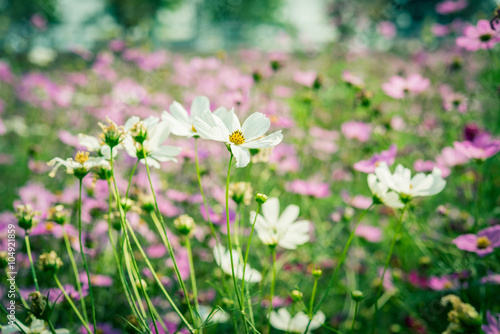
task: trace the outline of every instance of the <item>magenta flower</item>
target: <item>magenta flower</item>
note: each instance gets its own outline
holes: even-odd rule
[[[397,152],[397,146],[393,143],[388,150],[380,152],[375,154],[368,160],[363,160],[358,162],[353,165],[353,168],[358,171],[365,173],[374,173],[375,169],[378,165],[382,161],[386,162],[389,167],[394,163]]]
[[[484,334],[500,334],[500,314],[493,314],[489,311],[487,311],[487,313],[486,318],[488,323],[486,325],[482,325],[481,329],[486,333]]]
[[[440,291],[454,289],[458,288],[459,286],[458,276],[456,275],[445,275],[440,277],[436,276],[431,276],[428,281],[428,287],[433,290],[438,291]]]
[[[394,76],[390,78],[389,82],[383,84],[382,88],[387,95],[396,99],[401,99],[405,97],[408,93],[413,95],[417,95],[421,93],[427,89],[430,85],[430,80],[421,76],[419,73],[409,75],[406,79],[400,76]]]
[[[496,139],[492,139],[491,135],[485,132],[475,135],[472,141],[467,140],[462,142],[454,142],[454,146],[456,151],[464,155],[470,159],[475,159],[484,160],[493,156],[500,151],[500,140]]]
[[[371,125],[362,122],[354,121],[349,121],[342,124],[341,129],[342,134],[348,139],[356,139],[361,142],[367,142],[370,138],[372,127]]]
[[[481,258],[493,252],[495,248],[500,247],[500,225],[496,225],[479,231],[477,235],[473,234],[468,234],[462,235],[453,240],[453,243],[460,249],[468,251],[477,253]]]
[[[437,4],[435,8],[436,12],[443,15],[451,14],[459,11],[467,7],[468,3],[466,0],[459,0],[455,1],[451,0],[447,0]]]
[[[456,39],[456,45],[469,51],[476,51],[480,49],[492,49],[500,39],[498,35],[498,32],[492,29],[489,20],[479,20],[476,26],[471,25],[467,26],[464,30],[464,36],[461,36]]]
[[[311,181],[307,181],[298,179],[287,184],[286,189],[290,192],[302,195],[312,196],[318,198],[325,198],[330,196],[329,184],[325,183]]]

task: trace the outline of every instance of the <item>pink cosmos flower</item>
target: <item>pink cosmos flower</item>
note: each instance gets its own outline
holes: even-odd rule
[[[455,149],[452,147],[446,147],[444,148],[443,148],[440,155],[436,156],[436,162],[437,164],[442,166],[451,167],[464,164],[467,163],[468,159],[465,155],[459,152]]]
[[[396,36],[397,32],[396,27],[393,22],[387,21],[381,21],[377,26],[377,32],[381,35],[390,39]]]
[[[485,334],[500,334],[500,314],[492,314],[488,309],[486,317],[488,323],[486,325],[482,325],[481,329],[483,330]]]
[[[459,286],[458,276],[456,274],[452,275],[445,275],[440,277],[436,276],[431,276],[428,281],[428,287],[433,290],[438,291],[440,291],[454,289],[458,288]]]
[[[408,93],[413,95],[417,95],[421,93],[427,89],[430,85],[430,80],[421,76],[420,74],[416,73],[410,75],[406,78],[399,76],[394,76],[390,78],[389,82],[383,84],[382,88],[387,95],[396,99],[401,99],[405,97]]]
[[[318,198],[325,198],[330,196],[329,184],[325,183],[311,181],[307,181],[298,179],[291,182],[286,185],[286,189],[290,192],[302,195],[312,196]]]
[[[357,88],[363,88],[365,84],[363,79],[359,78],[361,77],[356,76],[349,71],[345,70],[342,74],[342,80],[349,85],[354,87]]]
[[[361,237],[368,241],[373,243],[380,242],[382,238],[382,232],[380,228],[368,225],[360,224],[359,223],[358,227],[355,232],[356,235]]]
[[[316,71],[310,70],[312,71],[296,71],[293,76],[293,80],[298,83],[304,86],[308,87],[312,87],[314,83],[318,76]]]
[[[445,25],[441,25],[441,24],[436,23],[432,25],[432,30],[433,34],[437,37],[442,37],[446,36],[451,33],[449,26]]]
[[[467,7],[468,3],[466,0],[459,0],[455,1],[451,0],[447,0],[437,4],[435,8],[436,12],[443,15],[451,14],[459,11]]]
[[[290,172],[295,172],[299,170],[299,161],[297,157],[297,153],[295,149],[292,145],[284,144],[282,143],[274,148],[269,158],[269,163],[276,166],[276,170],[278,174],[284,174]]]
[[[393,143],[388,150],[380,152],[375,154],[368,160],[363,160],[358,162],[353,165],[353,168],[358,171],[365,173],[374,173],[375,169],[378,165],[382,161],[386,162],[389,167],[394,163],[397,152],[397,146]]]
[[[485,132],[482,132],[474,137],[472,141],[467,140],[462,142],[454,142],[454,146],[456,151],[464,155],[470,159],[475,159],[484,160],[493,156],[500,151],[500,140],[496,139],[492,139],[491,135]]]
[[[435,168],[437,168],[441,170],[441,175],[444,179],[445,178],[450,175],[451,171],[451,170],[442,164],[437,162],[431,161],[429,160],[425,161],[421,159],[419,159],[415,161],[414,166],[415,171],[420,172],[426,172],[431,171]]]
[[[476,26],[471,25],[467,26],[464,30],[464,36],[461,36],[456,39],[456,45],[469,51],[476,51],[480,49],[492,49],[500,39],[497,31],[492,29],[489,20],[479,20]]]
[[[494,225],[496,226],[489,227],[478,232],[477,235],[473,234],[468,234],[462,235],[453,240],[453,243],[460,249],[465,250],[471,252],[475,252],[478,256],[483,257],[493,252],[495,248],[500,247],[500,225]]]
[[[126,42],[120,39],[113,39],[115,40],[111,40],[108,44],[108,46],[112,51],[116,52],[120,52],[124,50],[126,46]]]
[[[92,286],[107,287],[111,286],[113,282],[113,279],[109,276],[102,275],[96,274],[90,274],[90,278],[92,285]],[[86,273],[87,272],[83,272],[79,274],[79,278],[85,288],[88,286],[88,279]]]
[[[454,110],[460,113],[466,113],[468,106],[468,100],[466,96],[460,93],[454,92],[450,87],[446,85],[442,85],[439,89],[441,95],[443,100],[443,109],[447,111],[452,111]]]
[[[360,142],[367,142],[370,138],[372,127],[371,125],[362,122],[354,121],[349,121],[342,124],[341,129],[342,134],[348,139],[356,139]]]

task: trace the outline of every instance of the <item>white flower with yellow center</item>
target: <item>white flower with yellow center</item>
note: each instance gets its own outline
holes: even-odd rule
[[[390,191],[387,185],[378,181],[376,174],[368,174],[368,185],[373,195],[373,200],[374,204],[384,204],[392,208],[403,208],[404,206],[400,199],[398,194],[394,191]]]
[[[191,102],[190,115],[181,104],[175,101],[170,105],[169,109],[170,113],[166,111],[163,112],[161,117],[163,121],[168,121],[171,125],[171,130],[174,135],[186,137],[192,137],[198,135],[198,134],[193,125],[195,118],[201,115],[203,111],[210,111],[210,103],[208,98],[204,96],[198,96]]]
[[[231,253],[227,250],[221,245],[216,245],[213,250],[214,256],[216,262],[227,275],[232,275],[231,258]],[[240,258],[239,254],[236,250],[232,250],[232,255],[234,267],[234,271],[235,277],[239,279],[243,279],[243,270],[244,266],[243,262]],[[260,272],[252,268],[247,264],[245,271],[245,281],[250,283],[254,283],[262,281],[262,276]]]
[[[282,308],[277,311],[273,311],[270,315],[270,324],[276,329],[284,331],[288,333],[304,333],[306,329],[309,322],[309,316],[302,312],[297,313],[293,318],[286,308]],[[324,312],[318,311],[313,317],[310,325],[306,333],[311,333],[311,331],[316,329],[322,326],[326,318]]]
[[[69,174],[74,174],[76,177],[81,178],[85,176],[92,169],[100,167],[110,168],[109,162],[102,157],[89,157],[89,152],[79,151],[74,158],[68,158],[64,160],[58,157],[55,158],[48,162],[48,166],[52,166],[54,167],[49,174],[50,177],[54,177],[58,169],[62,166],[66,167],[66,172]]]
[[[170,133],[170,127],[168,123],[164,121],[160,121],[159,118],[152,116],[142,121],[138,116],[133,116],[125,123],[125,130],[127,134],[122,143],[128,154],[132,157],[140,159],[141,163],[145,164],[145,159],[147,159],[148,166],[152,166],[156,168],[160,168],[159,162],[173,161],[177,161],[175,157],[183,150],[179,147],[163,145]]]
[[[292,204],[286,207],[280,216],[280,206],[278,198],[269,198],[262,206],[262,211],[263,215],[257,215],[257,219],[255,224],[255,228],[261,241],[265,244],[270,246],[274,246],[278,245],[287,249],[295,249],[299,246],[309,241],[310,237],[309,232],[310,226],[310,222],[305,220],[297,221],[300,210],[298,206]],[[256,212],[252,211],[250,214],[250,222],[255,221]]]
[[[270,126],[270,121],[264,114],[257,112],[249,116],[242,125],[235,114],[233,108],[229,111],[224,108],[219,108],[213,114],[207,110],[203,111],[200,116],[196,117],[193,122],[194,127],[201,137],[205,139],[213,140],[225,143],[230,149],[236,160],[236,167],[243,167],[247,166],[251,159],[249,149],[257,149],[273,147],[277,145],[282,141],[283,137],[280,130],[273,133],[267,136],[264,136]]]
[[[410,169],[406,168],[401,165],[397,166],[394,173],[391,172],[388,166],[385,162],[381,162],[379,166],[375,168],[375,174],[380,182],[388,188],[393,190],[399,194],[400,198],[404,203],[410,201],[413,197],[424,196],[432,196],[442,191],[446,185],[446,181],[441,176],[441,170],[437,168],[434,168],[431,174],[418,173],[412,179]]]

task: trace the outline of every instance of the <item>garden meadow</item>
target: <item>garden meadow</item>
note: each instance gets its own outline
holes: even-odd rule
[[[487,17],[432,26],[433,48],[396,38],[396,26],[388,20],[374,24],[378,41],[396,40],[397,47],[383,52],[347,39],[318,50],[293,53],[243,48],[209,54],[188,54],[136,46],[114,38],[101,50],[76,49],[66,54],[39,50],[26,68],[10,57],[0,58],[0,165],[4,193],[0,221],[1,333],[198,333],[387,333],[500,334],[500,133],[500,36],[500,12],[493,7]],[[468,2],[447,0],[436,5],[436,15],[450,16],[464,9]],[[41,27],[47,23],[39,16],[32,23]]]

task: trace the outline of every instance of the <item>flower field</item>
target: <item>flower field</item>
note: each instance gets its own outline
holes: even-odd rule
[[[297,52],[265,51],[247,47],[211,53],[189,53],[135,46],[116,38],[101,49],[56,53],[51,61],[26,62],[9,56],[0,58],[0,271],[1,333],[387,333],[500,334],[500,66],[498,14],[492,6],[490,17],[434,27],[432,45],[394,36],[396,27],[389,21],[378,24],[379,40],[396,40],[390,50],[354,47],[353,39],[345,39],[316,50]],[[466,1],[443,1],[435,10],[443,16],[461,10]]]

